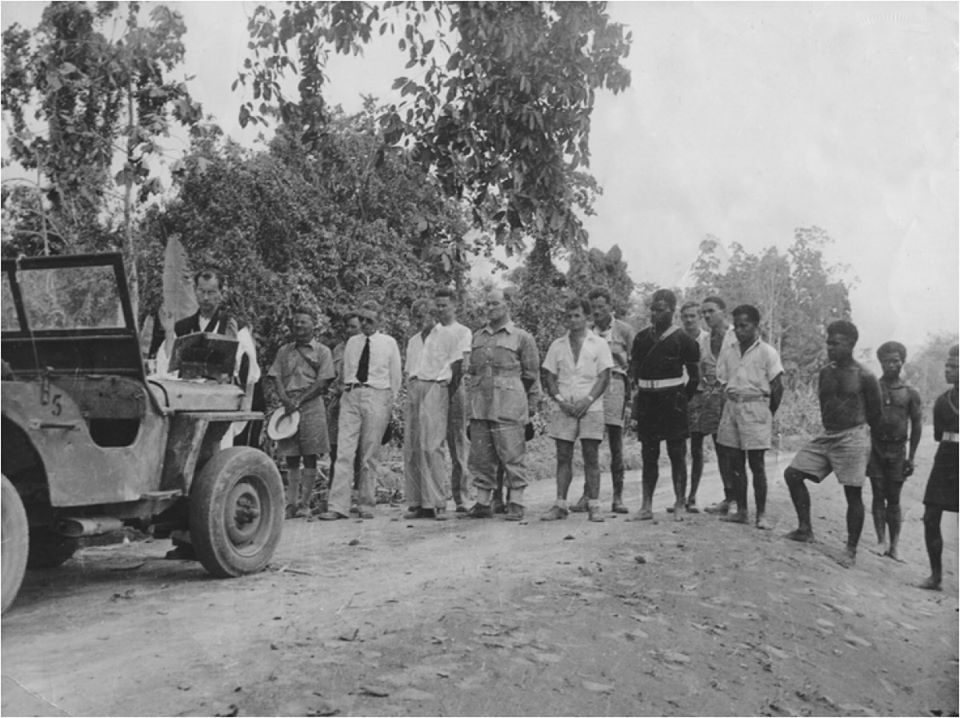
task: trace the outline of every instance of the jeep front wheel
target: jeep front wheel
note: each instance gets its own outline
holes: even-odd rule
[[[261,451],[248,447],[231,447],[214,455],[195,478],[190,492],[189,522],[191,539],[198,558],[207,571],[217,577],[233,577],[263,570],[272,557],[280,538],[283,521],[283,490],[280,475],[273,461]]]
[[[2,514],[2,533],[0,537],[2,568],[2,611],[6,611],[15,599],[20,587],[25,573],[29,547],[29,525],[22,501],[14,485],[3,474],[0,510]]]

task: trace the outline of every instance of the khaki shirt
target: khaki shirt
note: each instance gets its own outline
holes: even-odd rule
[[[308,346],[298,346],[293,342],[283,345],[279,350],[273,363],[268,372],[268,376],[280,382],[288,393],[301,391],[308,388],[320,379],[334,379],[336,374],[330,350],[318,341],[312,339]]]
[[[470,418],[507,423],[526,424],[529,420],[529,407],[534,404],[539,394],[539,354],[534,338],[511,321],[495,331],[486,325],[473,335],[469,370],[466,380]],[[524,379],[530,386],[529,392],[524,386]]]

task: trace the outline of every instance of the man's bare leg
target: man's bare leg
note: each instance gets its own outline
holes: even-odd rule
[[[869,477],[872,490],[872,514],[878,545],[883,546],[886,542],[886,507],[885,502],[884,479],[880,477],[873,477]]]
[[[648,520],[653,518],[652,500],[658,479],[658,464],[660,453],[660,441],[655,439],[641,440],[642,448],[642,504],[638,513],[634,516],[634,520]]]
[[[815,541],[810,518],[811,502],[809,492],[804,482],[809,476],[795,469],[789,467],[785,470],[784,475],[798,519],[798,528],[785,536],[789,539],[800,542],[811,542]]]
[[[721,516],[721,521],[732,523],[744,524],[748,523],[748,510],[747,506],[748,480],[746,469],[746,451],[731,447],[726,448],[727,458],[731,472],[732,495],[737,507],[736,512]]]
[[[924,516],[925,543],[932,574],[917,586],[921,588],[940,591],[942,587],[942,557],[943,541],[940,527],[942,515],[942,509],[926,505]]]
[[[847,502],[847,512],[846,516],[848,535],[844,559],[841,563],[846,566],[852,566],[856,559],[856,552],[863,526],[865,513],[862,498],[862,487],[844,486],[844,491]]]
[[[667,450],[671,465],[671,472],[675,496],[675,500],[673,516],[675,521],[683,521],[682,513],[685,507],[685,501],[687,477],[686,456],[686,439],[667,440]]]
[[[753,483],[756,512],[756,520],[755,524],[757,528],[767,530],[771,528],[765,517],[765,511],[768,487],[765,469],[765,449],[748,450],[748,461],[753,478]]]

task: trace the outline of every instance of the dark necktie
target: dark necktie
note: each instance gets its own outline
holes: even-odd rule
[[[359,361],[358,369],[356,375],[356,379],[358,383],[367,383],[370,359],[370,339],[368,335],[366,339]]]

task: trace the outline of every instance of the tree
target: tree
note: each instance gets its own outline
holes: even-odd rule
[[[567,282],[573,293],[586,299],[591,290],[598,287],[607,289],[611,294],[613,309],[618,316],[625,316],[629,309],[631,295],[634,289],[634,283],[629,275],[626,263],[622,259],[622,252],[617,244],[605,253],[597,248],[573,250],[570,255],[569,268],[567,274]]]
[[[563,311],[564,300],[568,298],[566,277],[557,269],[552,260],[549,243],[542,237],[536,239],[533,248],[521,266],[511,272],[509,277],[517,288],[517,301],[511,302],[513,319],[523,328],[533,335],[543,357],[551,343],[565,331]]]
[[[511,253],[522,247],[523,235],[541,236],[562,247],[582,246],[587,236],[577,212],[583,209],[583,196],[571,182],[571,173],[589,163],[590,118],[598,88],[618,92],[629,86],[630,74],[620,63],[629,51],[631,36],[620,24],[610,22],[603,2],[479,3],[388,2],[381,6],[350,2],[288,2],[279,18],[272,6],[258,5],[249,23],[252,53],[234,85],[250,83],[254,98],[240,107],[240,123],[263,122],[273,113],[302,129],[306,143],[317,141],[326,130],[329,111],[323,98],[324,68],[330,52],[358,54],[373,35],[398,32],[397,46],[410,57],[407,66],[423,77],[398,77],[393,84],[406,99],[381,115],[385,146],[411,146],[414,159],[436,176],[446,195],[469,201],[475,226],[493,228],[495,240]],[[287,72],[299,72],[298,97],[288,97],[281,82]],[[291,44],[297,47],[296,59],[291,58]]]
[[[137,202],[160,188],[155,178],[151,180],[148,159],[160,155],[157,138],[166,134],[171,119],[195,127],[201,118],[200,108],[191,98],[184,83],[165,78],[183,59],[185,26],[180,15],[164,6],[153,6],[147,26],[140,26],[138,2],[126,4],[122,30],[115,38],[112,31],[117,22],[118,3],[50,3],[33,33],[15,24],[3,33],[4,68],[1,106],[9,113],[13,131],[8,138],[11,156],[28,169],[37,169],[47,183],[43,192],[70,245],[78,248],[104,238],[100,216],[110,201],[111,167],[117,150],[123,153],[123,167],[114,180],[123,187],[122,203],[124,247],[129,261],[136,255],[132,216]],[[135,262],[128,261],[132,293],[136,303],[137,275]],[[31,111],[42,127],[28,120]]]

